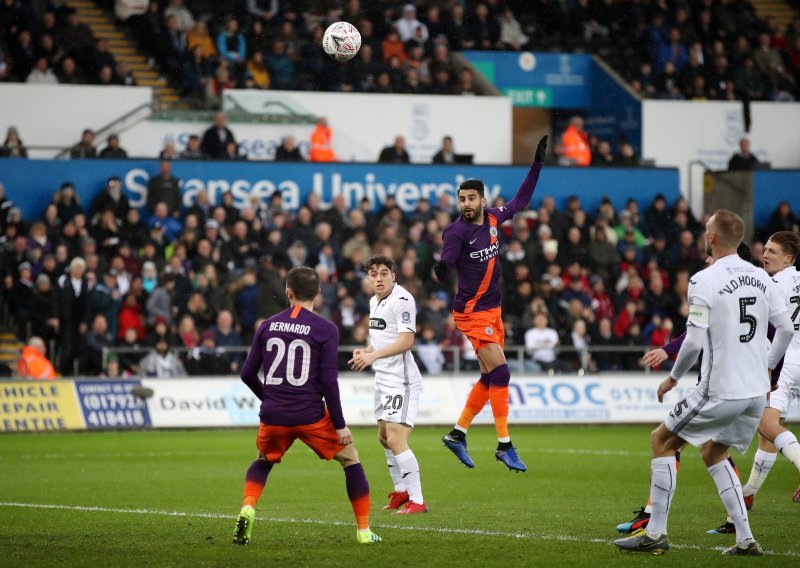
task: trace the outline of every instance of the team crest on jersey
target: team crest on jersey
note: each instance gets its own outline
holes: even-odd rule
[[[497,237],[498,233],[497,227],[495,226],[491,226],[489,230],[490,236],[493,237]]]
[[[494,331],[492,327],[486,327],[485,329],[485,333],[490,336],[493,335]]]
[[[403,324],[409,324],[411,321],[411,317],[410,312],[402,312],[401,319]]]

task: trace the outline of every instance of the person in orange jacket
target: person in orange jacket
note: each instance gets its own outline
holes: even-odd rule
[[[51,380],[57,378],[56,372],[53,365],[46,357],[46,348],[45,343],[42,338],[35,336],[30,338],[27,345],[22,349],[22,353],[18,362],[18,369],[20,378],[39,380]]]
[[[584,129],[584,122],[582,118],[578,116],[571,117],[569,125],[562,135],[561,142],[563,149],[563,157],[576,166],[583,167],[589,166],[591,162],[591,151],[588,139],[588,135]]]
[[[317,123],[316,129],[312,132],[310,140],[311,146],[309,158],[311,162],[331,162],[336,160],[336,156],[331,146],[332,130],[328,125],[326,117],[321,117]]]

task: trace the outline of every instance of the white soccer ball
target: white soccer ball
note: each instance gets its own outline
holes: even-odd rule
[[[340,21],[333,24],[328,27],[323,36],[322,45],[325,52],[331,57],[339,62],[344,62],[353,58],[358,52],[361,46],[361,37],[359,32],[354,26],[349,23]]]

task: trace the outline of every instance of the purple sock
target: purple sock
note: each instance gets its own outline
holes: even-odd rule
[[[344,468],[344,471],[346,479],[346,486],[348,497],[351,501],[362,497],[369,494],[369,485],[363,468],[360,462]]]
[[[494,386],[507,387],[510,381],[510,371],[506,363],[495,368],[488,373],[488,376],[490,380],[490,384]]]
[[[490,386],[490,378],[488,373],[481,373],[480,377],[479,382],[486,386],[488,389]]]
[[[251,482],[257,483],[261,485],[265,485],[268,475],[274,464],[261,459],[256,459],[251,465],[247,471],[245,480]]]

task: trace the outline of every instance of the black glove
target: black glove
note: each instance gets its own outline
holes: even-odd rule
[[[444,262],[439,261],[435,263],[433,267],[433,271],[436,277],[439,282],[443,282],[445,279],[448,271],[447,266]]]
[[[548,135],[544,135],[539,142],[536,150],[534,159],[536,162],[543,163],[545,157],[547,145]]]

